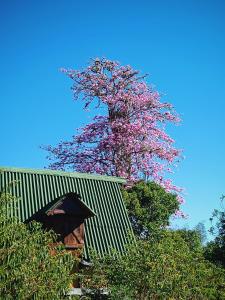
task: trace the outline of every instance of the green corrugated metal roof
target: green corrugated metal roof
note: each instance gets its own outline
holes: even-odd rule
[[[72,173],[59,171],[9,168],[0,167],[0,190],[13,181],[17,181],[17,184],[13,184],[11,188],[11,193],[21,199],[18,202],[18,216],[21,221],[25,221],[38,211],[55,199],[69,192],[76,192],[80,194],[83,202],[95,212],[96,216],[85,221],[85,257],[88,258],[88,247],[96,249],[98,253],[110,252],[111,247],[120,251],[124,251],[124,245],[128,242],[127,237],[127,232],[132,230],[122,197],[120,190],[120,185],[126,181],[121,178],[106,176],[102,176],[80,173]]]
[[[42,174],[47,175],[45,174],[51,175],[67,177],[73,177],[78,178],[91,179],[108,181],[121,183],[125,183],[126,181],[124,178],[112,176],[100,175],[84,173],[72,172],[57,171],[46,169],[28,169],[24,168],[6,167],[1,167],[0,165],[0,170],[3,171],[15,172],[26,173],[38,174]]]

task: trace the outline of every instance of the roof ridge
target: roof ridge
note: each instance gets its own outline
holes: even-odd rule
[[[3,171],[7,171],[25,173],[31,173],[47,175],[64,176],[71,177],[88,179],[99,180],[109,181],[121,183],[125,183],[126,181],[126,179],[120,177],[104,175],[92,174],[88,173],[72,172],[61,171],[48,169],[34,169],[28,168],[8,167],[4,167],[0,166],[0,172]]]

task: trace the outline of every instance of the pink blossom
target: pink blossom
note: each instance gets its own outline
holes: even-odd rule
[[[82,128],[78,134],[73,136],[71,141],[62,142],[55,147],[50,146],[46,147],[50,154],[53,161],[50,165],[51,168],[58,169],[70,169],[82,172],[87,172],[111,175],[124,177],[130,182],[134,182],[144,176],[158,182],[169,192],[177,193],[179,202],[182,203],[181,189],[172,184],[171,180],[166,179],[165,174],[177,162],[180,156],[180,150],[176,149],[174,145],[174,140],[166,133],[165,128],[167,123],[179,123],[180,119],[174,110],[171,104],[161,102],[160,94],[152,88],[148,86],[137,70],[133,70],[130,66],[121,66],[116,62],[104,59],[95,59],[92,64],[82,71],[61,69],[73,80],[72,88],[75,99],[81,98],[84,102],[84,109],[89,108],[91,103],[96,103],[97,106],[102,105],[107,108],[108,116],[97,115],[93,118],[93,122]]]

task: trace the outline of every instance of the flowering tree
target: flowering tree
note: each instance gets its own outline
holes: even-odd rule
[[[73,85],[72,89],[76,100],[80,97],[83,99],[85,109],[89,108],[92,103],[96,103],[97,107],[104,107],[108,110],[106,115],[96,115],[91,123],[82,128],[80,133],[73,136],[71,141],[62,142],[55,147],[51,146],[44,147],[50,152],[49,159],[53,160],[50,166],[53,169],[71,169],[82,172],[91,172],[124,177],[130,181],[133,182],[141,177],[150,178],[154,180],[170,191],[181,191],[172,184],[170,180],[164,178],[165,171],[171,171],[171,165],[177,160],[180,155],[180,151],[173,146],[174,141],[165,131],[165,125],[169,122],[178,123],[180,120],[170,104],[160,102],[160,94],[144,82],[144,76],[140,76],[138,71],[134,70],[129,66],[121,66],[117,62],[104,59],[95,59],[87,68],[81,71],[62,69],[73,81]]]

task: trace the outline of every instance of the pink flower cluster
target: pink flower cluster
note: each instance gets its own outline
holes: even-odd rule
[[[91,123],[85,126],[78,135],[73,136],[72,140],[61,143],[55,147],[49,146],[46,149],[51,153],[50,157],[53,161],[50,168],[57,169],[64,169],[71,168],[77,171],[111,175],[123,177],[133,182],[140,179],[142,177],[154,180],[162,185],[167,191],[179,194],[182,191],[168,180],[164,178],[167,171],[171,171],[171,168],[180,157],[180,151],[174,147],[174,141],[165,131],[166,124],[170,122],[175,123],[179,123],[180,119],[173,109],[170,103],[161,103],[159,93],[147,85],[144,81],[144,76],[140,76],[138,71],[134,70],[129,66],[121,66],[116,62],[103,59],[94,59],[92,64],[82,71],[70,70],[62,69],[73,81],[73,90],[75,98],[81,97],[84,102],[84,108],[88,108],[93,102],[106,107],[108,112],[107,116],[96,116]],[[183,198],[179,195],[178,199],[182,204]]]

